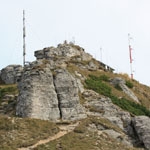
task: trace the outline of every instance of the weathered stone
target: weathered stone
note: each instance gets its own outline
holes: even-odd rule
[[[20,78],[22,74],[23,69],[22,66],[18,65],[10,65],[2,69],[0,73],[0,77],[3,82],[7,84],[12,84],[17,83],[17,82]]]
[[[129,113],[122,110],[117,106],[113,104],[110,98],[102,97],[96,93],[88,90],[87,92],[86,89],[83,93],[85,99],[87,100],[84,105],[87,108],[91,108],[92,111],[89,111],[89,115],[95,115],[107,118],[109,120],[113,123],[115,124],[122,129],[125,130],[124,125],[125,124],[129,125],[131,121],[131,118]]]
[[[75,120],[79,119],[84,118],[86,117],[85,112],[85,111],[81,105],[80,105],[79,101],[79,97],[78,92],[79,94],[78,87],[78,86],[75,78],[66,70],[62,69],[57,69],[59,70],[55,70],[55,77],[54,82],[56,89],[58,97],[60,112],[61,110],[61,116],[63,120]]]
[[[85,92],[84,91],[84,86],[82,84],[80,79],[76,78],[77,85],[80,92],[81,93]]]
[[[24,70],[22,78],[19,84],[19,93],[16,111],[16,114],[23,117],[40,118],[38,119],[51,120],[56,121],[60,119],[67,120],[74,120],[79,119],[87,117],[86,116],[84,109],[80,104],[79,101],[79,95],[78,97],[79,90],[79,86],[81,91],[83,88],[81,82],[77,81],[66,69],[58,69],[54,70],[52,75],[51,68],[49,62],[46,62],[42,60],[38,60],[25,67]]]
[[[135,101],[139,103],[139,100],[138,99],[132,91],[126,86],[125,81],[125,80],[119,77],[117,77],[113,79],[112,82],[113,85],[119,85],[124,92],[125,93]]]
[[[89,65],[88,68],[89,70],[93,71],[98,69],[98,66],[93,63],[93,61],[90,61],[88,65]]]
[[[76,45],[72,44],[59,44],[57,48],[53,47],[43,48],[45,49],[41,50],[35,51],[35,54],[34,54],[37,59],[44,59],[42,58],[48,59],[52,59],[58,57],[63,57],[71,59],[72,57],[79,56],[79,58],[81,58],[80,60],[84,61],[88,61],[92,59],[92,56],[89,54],[84,52],[83,48],[80,47]]]
[[[138,136],[141,142],[144,144],[145,148],[149,150],[150,148],[150,118],[146,116],[137,116],[133,118],[132,121],[133,125]]]
[[[15,95],[6,94],[3,98],[3,101],[9,101],[14,99],[15,97]]]
[[[21,82],[19,84],[19,93],[17,106],[16,110],[16,114],[23,117],[28,117],[41,119],[46,120],[52,120],[56,121],[56,120],[60,119],[60,114],[58,106],[57,94],[53,83],[53,77],[51,72],[49,68],[41,68],[41,70],[39,69],[34,69],[28,70],[23,74]]]

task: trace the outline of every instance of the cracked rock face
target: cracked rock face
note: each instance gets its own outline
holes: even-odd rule
[[[115,124],[119,127],[124,130],[126,130],[124,124],[128,125],[129,123],[130,125],[131,119],[130,114],[127,112],[123,111],[117,106],[113,104],[110,98],[105,97],[101,97],[95,92],[91,90],[85,90],[83,93],[84,97],[87,101],[84,104],[85,108],[90,108],[92,110],[87,113],[90,115],[94,115],[104,117],[111,121],[111,122]]]
[[[41,67],[37,65],[37,67],[34,66],[34,69],[28,66],[23,74],[21,81],[19,84],[19,88],[20,92],[19,93],[17,105],[16,112],[17,115],[23,117],[37,118],[39,119],[56,121],[60,119],[67,120],[75,120],[79,119],[84,118],[86,117],[85,112],[83,108],[80,104],[79,102],[78,89],[76,80],[67,70],[63,69],[58,69],[54,71],[54,76],[51,71],[49,65],[39,68]]]
[[[137,116],[132,119],[133,125],[138,136],[141,142],[144,144],[145,148],[149,150],[150,148],[150,118],[146,116]]]
[[[16,110],[16,114],[22,117],[26,117],[35,118],[46,120],[56,120],[60,118],[60,114],[58,106],[57,94],[53,83],[53,77],[51,72],[50,69],[46,68],[41,69],[43,70],[36,69],[32,69],[28,68],[24,73],[21,81],[19,84],[19,88],[20,92],[18,97],[18,101]]]
[[[59,69],[55,71],[56,75],[55,74],[54,82],[56,89],[56,90],[58,97],[59,105],[62,119],[65,120],[74,120],[84,118],[86,117],[85,112],[83,108],[80,104],[79,102],[79,98],[78,94],[79,90],[78,88],[76,79],[66,70],[64,69]]]

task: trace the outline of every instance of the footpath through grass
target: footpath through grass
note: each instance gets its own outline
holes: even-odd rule
[[[59,128],[54,123],[37,119],[27,119],[15,118],[0,116],[0,150],[15,150],[20,147],[26,147],[32,145],[36,143],[40,140],[48,138],[49,136],[53,136],[55,134],[59,132]]]

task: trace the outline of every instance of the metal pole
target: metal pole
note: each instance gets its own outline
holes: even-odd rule
[[[129,33],[128,35],[128,40],[129,48],[129,52],[130,64],[131,78],[132,79],[133,79],[133,75],[132,62],[133,61],[132,56],[132,49],[130,41],[131,38]]]
[[[100,57],[102,63],[102,46],[100,49]]]
[[[25,57],[26,51],[25,38],[26,34],[25,36],[25,11],[23,9],[23,66],[25,66]]]

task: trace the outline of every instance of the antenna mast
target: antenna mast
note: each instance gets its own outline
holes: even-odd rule
[[[100,60],[102,63],[102,47],[100,47]]]
[[[133,78],[133,74],[132,61],[133,63],[132,54],[132,50],[133,50],[131,46],[131,41],[130,40],[132,39],[129,33],[128,35],[128,40],[129,48],[129,52],[130,64],[131,78],[132,80]]]
[[[25,66],[25,61],[26,49],[26,45],[25,40],[26,36],[25,27],[25,10],[23,10],[23,66]]]

